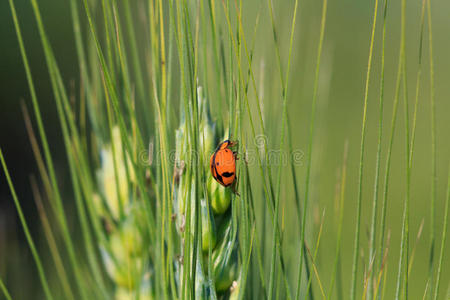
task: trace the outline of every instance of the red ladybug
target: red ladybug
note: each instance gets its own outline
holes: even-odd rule
[[[210,161],[210,165],[211,173],[215,180],[225,187],[231,186],[234,182],[236,178],[236,153],[229,148],[233,146],[237,143],[226,140],[219,145],[216,150],[211,156]]]

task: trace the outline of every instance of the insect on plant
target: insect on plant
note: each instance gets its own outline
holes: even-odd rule
[[[236,189],[236,167],[237,153],[229,149],[238,143],[229,140],[225,140],[224,142],[220,143],[216,150],[211,156],[210,161],[210,165],[211,173],[215,180],[225,187],[232,186],[233,192],[237,194]]]
[[[448,34],[450,1],[414,0],[347,1],[344,11],[339,1],[212,0],[206,1],[170,0],[97,0],[29,1],[9,0],[0,2],[0,39],[3,45],[0,60],[0,113],[0,138],[0,299],[135,300],[238,300],[249,299],[450,300],[450,267],[448,233],[450,198],[450,141],[447,137],[450,87],[438,83],[450,80],[450,56],[438,55],[449,51]],[[19,98],[22,102],[25,128],[21,127]],[[19,139],[27,131],[29,142]],[[29,21],[31,11],[36,23]]]

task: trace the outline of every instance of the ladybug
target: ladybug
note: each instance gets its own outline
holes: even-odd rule
[[[229,140],[225,140],[224,142],[220,143],[216,150],[211,156],[210,161],[210,165],[211,173],[215,180],[225,187],[229,187],[235,182],[236,176],[236,160],[237,158],[236,153],[229,149],[237,143]],[[233,188],[234,191],[234,185]]]

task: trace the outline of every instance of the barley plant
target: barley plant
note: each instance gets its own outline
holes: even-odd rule
[[[95,0],[31,1],[5,0],[0,4],[1,18],[10,34],[2,38],[2,50],[15,49],[13,64],[24,87],[21,98],[2,97],[2,117],[12,107],[20,109],[22,118],[14,121],[29,142],[23,146],[33,155],[34,167],[26,184],[15,179],[17,160],[8,146],[14,142],[4,125],[0,147],[2,192],[0,200],[15,210],[0,211],[0,299],[352,299],[450,299],[450,246],[447,238],[450,185],[449,50],[450,4],[442,0],[291,1],[195,0]],[[225,139],[233,142],[232,151],[236,152],[236,177],[231,187],[225,187],[213,177],[210,157]],[[45,64],[46,73],[35,73],[38,63]],[[72,31],[61,36],[59,27],[69,26]],[[8,233],[9,228],[17,228],[17,234]],[[10,88],[2,83],[2,94]],[[61,12],[60,22],[52,21]]]

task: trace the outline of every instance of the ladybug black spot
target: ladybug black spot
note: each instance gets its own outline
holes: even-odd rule
[[[223,175],[221,176],[228,178],[234,175],[234,172],[229,173],[231,172],[225,172],[221,174]]]
[[[219,163],[219,162],[217,162],[216,164],[218,167]]]
[[[221,177],[218,173],[216,178],[223,186],[224,184],[222,177],[222,175]]]

